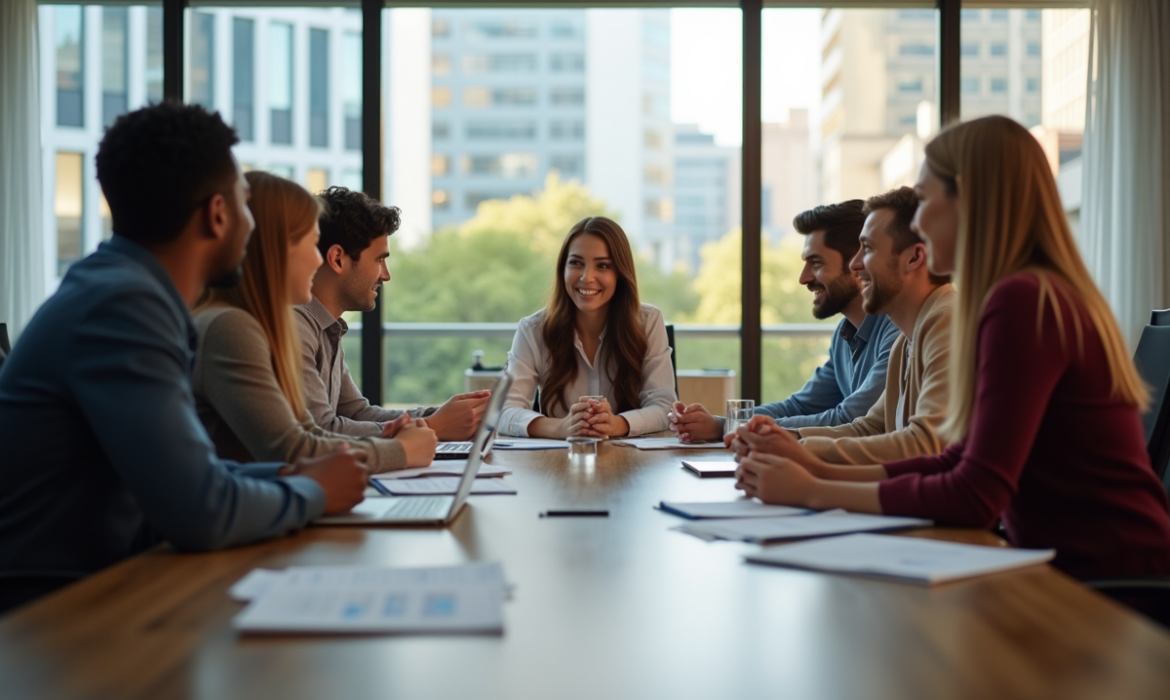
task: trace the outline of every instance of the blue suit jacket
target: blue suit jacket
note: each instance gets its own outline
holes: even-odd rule
[[[38,310],[0,371],[0,582],[49,577],[58,582],[41,586],[46,590],[107,566],[166,539],[179,550],[212,550],[293,532],[323,512],[326,498],[318,483],[305,477],[277,478],[278,464],[241,465],[220,460],[197,416],[190,381],[197,340],[190,313],[165,269],[145,248],[116,235],[93,254],[71,267],[57,292]]]

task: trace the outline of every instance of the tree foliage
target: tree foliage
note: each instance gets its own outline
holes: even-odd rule
[[[554,264],[565,234],[579,219],[595,215],[618,217],[576,180],[562,181],[554,172],[540,192],[480,203],[475,216],[458,226],[439,230],[413,249],[403,249],[392,239],[390,266],[393,280],[384,287],[386,320],[402,322],[514,322],[543,308],[552,285],[561,281]],[[696,275],[681,267],[664,273],[649,258],[635,251],[641,299],[662,309],[669,323],[739,324],[741,275],[740,257],[741,233],[735,230],[702,248],[700,269]],[[434,403],[463,389],[463,369],[470,365],[472,350],[484,349],[487,364],[503,364],[511,339],[453,337],[389,338],[386,345],[387,400],[396,403]],[[763,323],[810,322],[810,296],[797,282],[800,272],[799,239],[763,247]],[[821,340],[796,339],[765,343],[765,392],[789,392],[800,385],[822,359],[827,344]],[[738,367],[738,339],[687,340],[679,349],[679,368]],[[356,344],[347,338],[348,352],[354,352]]]

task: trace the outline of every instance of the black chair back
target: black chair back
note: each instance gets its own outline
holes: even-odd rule
[[[1133,359],[1141,377],[1151,390],[1151,403],[1143,417],[1147,446],[1153,468],[1160,479],[1165,476],[1167,464],[1170,459],[1170,404],[1167,400],[1167,390],[1170,385],[1170,326],[1147,325],[1143,331]]]
[[[0,367],[2,367],[4,362],[9,354],[11,353],[11,348],[6,323],[0,323]]]
[[[669,347],[671,351],[671,356],[672,368],[674,376],[674,386],[677,398],[678,392],[677,357],[675,346],[675,329],[673,324],[666,324],[665,327]],[[538,387],[535,395],[532,410],[539,413],[542,413],[540,405],[540,392]]]
[[[1156,310],[1152,311],[1152,315],[1150,325],[1162,327],[1163,326],[1170,326],[1170,309],[1164,310]]]

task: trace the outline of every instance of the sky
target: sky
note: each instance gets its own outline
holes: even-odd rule
[[[741,11],[733,9],[671,9],[672,77],[671,113],[673,122],[698,124],[702,131],[715,134],[717,143],[730,146],[741,145],[742,137]],[[765,122],[784,120],[789,108],[817,108],[820,91],[819,55],[820,9],[773,9],[764,11],[763,28],[762,116]]]

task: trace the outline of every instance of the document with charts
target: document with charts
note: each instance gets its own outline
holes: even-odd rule
[[[855,534],[772,548],[746,557],[749,562],[883,578],[888,578],[928,585],[1040,564],[1053,558],[1055,550],[1014,549],[953,543],[912,537],[900,537],[866,534]]]
[[[244,633],[498,633],[503,631],[503,603],[508,593],[500,563],[473,563],[459,566],[422,568],[332,567],[295,567],[282,572],[266,572],[260,577],[246,576],[233,590],[234,597],[252,597],[250,605],[233,620],[233,627]]]

